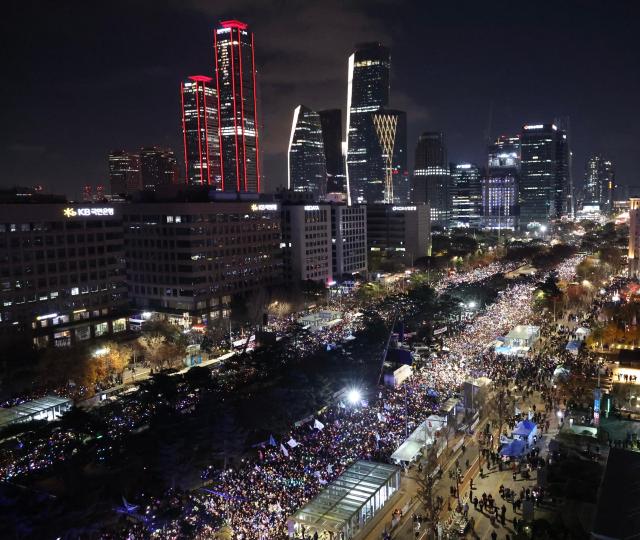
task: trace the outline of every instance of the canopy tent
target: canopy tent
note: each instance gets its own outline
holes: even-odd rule
[[[393,465],[372,462],[358,461],[352,465],[341,475],[302,508],[289,518],[290,529],[299,530],[303,525],[307,533],[325,533],[342,534],[344,538],[351,538],[379,511],[400,486],[400,469]]]
[[[521,440],[515,439],[500,449],[500,455],[506,457],[519,457],[524,453],[526,446],[525,442]]]
[[[578,340],[572,340],[567,343],[565,350],[566,350],[572,353],[573,355],[577,356],[577,355],[582,344],[582,341]]]
[[[575,331],[576,338],[580,340],[584,340],[591,332],[590,328],[580,327]]]
[[[399,464],[402,462],[410,462],[414,460],[420,453],[424,445],[420,442],[408,439],[404,441],[392,455],[391,459],[394,463]]]
[[[529,420],[523,420],[517,424],[515,428],[512,433],[512,437],[519,439],[525,442],[531,442],[534,436],[537,432],[537,427],[535,423]]]
[[[554,371],[554,372],[552,376],[552,380],[564,379],[568,378],[568,377],[570,373],[568,369],[563,366],[558,366]]]

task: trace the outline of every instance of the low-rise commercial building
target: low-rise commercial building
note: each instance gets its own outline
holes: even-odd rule
[[[0,335],[13,337],[17,333],[28,333],[35,346],[69,346],[78,342],[126,330],[127,294],[124,267],[124,248],[121,206],[115,205],[24,202],[26,203],[0,203]]]
[[[377,253],[387,258],[401,259],[403,263],[412,265],[416,259],[426,256],[430,253],[431,240],[430,227],[430,212],[428,204],[401,205],[383,204],[372,204],[367,206],[367,243],[370,255]]]
[[[344,204],[331,204],[332,250],[332,262],[333,280],[340,281],[352,279],[359,274],[366,275],[367,269],[367,216],[366,205],[356,205],[348,206]]]

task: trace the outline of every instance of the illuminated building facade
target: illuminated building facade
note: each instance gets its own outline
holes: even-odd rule
[[[376,185],[376,193],[380,192],[373,201],[390,203],[405,204],[409,202],[410,196],[410,185],[407,167],[406,142],[406,112],[386,109],[372,114],[374,129],[383,165],[383,177],[381,182],[372,181],[369,186],[372,191]]]
[[[127,204],[124,208],[124,231],[126,243],[126,270],[130,301],[138,308],[163,314],[174,322],[184,324],[205,324],[227,314],[232,295],[244,295],[265,287],[278,285],[282,282],[280,210],[280,204],[255,201],[226,200],[206,202],[160,202]]]
[[[629,236],[628,259],[628,267],[629,277],[636,278],[640,277],[640,198],[631,198],[629,201]]]
[[[256,74],[254,47],[254,35],[245,23],[235,20],[222,21],[214,33],[215,83],[218,91],[217,103],[220,139],[221,173],[220,191],[261,192],[261,174],[260,169]]]
[[[588,159],[585,173],[584,186],[584,205],[599,205],[602,212],[611,212],[613,209],[613,203],[615,192],[615,170],[612,162],[597,154],[592,156]]]
[[[384,200],[385,166],[373,118],[375,113],[382,111],[389,103],[390,50],[379,43],[365,43],[357,46],[356,51],[349,57],[348,66],[347,116],[346,137],[346,169],[348,197],[352,203]]]
[[[568,206],[571,202],[569,175],[569,151],[567,134],[554,124],[530,124],[524,126],[520,136],[521,146],[521,169],[519,191],[519,204],[520,210],[519,227],[523,229],[537,229],[548,224],[550,220],[559,218],[568,211]]]
[[[452,208],[451,179],[444,139],[442,132],[426,132],[419,136],[415,153],[415,161],[413,177],[412,199],[415,204],[429,204],[431,215],[431,223],[447,227],[451,218]]]
[[[353,280],[355,274],[366,275],[367,269],[367,220],[366,205],[331,204],[331,217],[332,237],[331,241],[332,251],[333,279],[337,281],[346,280]]]
[[[305,202],[287,202],[282,204],[282,250],[285,281],[292,284],[298,284],[305,281],[312,281],[327,284],[333,282],[331,204],[309,204]]]
[[[481,222],[482,208],[482,174],[480,168],[475,165],[467,163],[462,163],[458,164],[451,164],[452,210],[452,225],[456,227],[479,227]]]
[[[221,183],[218,127],[217,93],[212,78],[202,75],[195,75],[187,78],[181,85],[181,101],[185,172],[186,183],[190,185],[208,185],[220,190]]]
[[[126,316],[128,305],[124,266],[124,245],[120,205],[44,203],[0,203],[0,336],[15,339],[16,335],[24,335],[37,347],[64,347],[93,338],[125,331],[127,326]]]
[[[142,180],[140,166],[140,156],[123,150],[116,150],[109,153],[108,161],[111,195],[124,195],[136,193],[142,189]]]
[[[173,150],[154,147],[143,147],[140,152],[140,163],[143,189],[150,190],[155,190],[157,186],[175,184],[177,175],[176,161]]]
[[[341,109],[329,109],[320,111],[318,113],[320,117],[321,124],[327,176],[327,193],[344,194],[346,197],[345,188],[345,160],[342,151],[342,113]]]
[[[484,227],[492,229],[507,229],[514,230],[516,226],[518,191],[518,182],[520,171],[520,136],[501,136],[488,148],[488,170],[483,179],[482,193],[483,221]]]
[[[287,156],[288,174],[287,188],[294,191],[311,193],[316,201],[325,196],[327,192],[327,178],[325,154],[320,114],[300,104],[294,111]]]

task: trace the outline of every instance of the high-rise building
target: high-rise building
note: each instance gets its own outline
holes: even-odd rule
[[[612,211],[613,200],[616,186],[615,183],[615,172],[614,167],[611,161],[598,154],[590,157],[587,162],[585,174],[584,187],[584,204],[599,205],[601,211],[606,212]]]
[[[501,136],[488,148],[488,170],[483,179],[483,222],[485,227],[493,229],[514,229],[516,225],[518,190],[518,180],[520,172],[520,136],[509,137]]]
[[[629,235],[628,258],[628,267],[629,277],[635,278],[640,277],[640,198],[631,198],[629,201]]]
[[[175,183],[177,174],[176,165],[176,160],[172,150],[155,147],[143,147],[140,152],[140,164],[143,188],[149,190],[154,190],[161,185],[170,185]]]
[[[235,20],[222,21],[214,33],[214,43],[218,117],[219,123],[221,158],[221,182],[220,189],[224,191],[261,192],[261,174],[260,170],[256,73],[254,46],[254,33],[248,30],[248,24]]]
[[[372,202],[381,202],[407,204],[410,199],[410,185],[407,168],[406,141],[406,113],[401,111],[386,109],[373,113],[372,117],[375,133],[382,159],[384,175],[381,184],[377,181],[370,181],[369,186],[371,192],[375,191],[376,195]]]
[[[559,218],[570,210],[571,200],[569,177],[569,151],[567,135],[554,124],[530,124],[524,126],[520,137],[521,143],[521,168],[519,192],[520,217],[519,226],[523,229],[544,227],[550,220]]]
[[[327,193],[345,194],[345,160],[342,151],[342,113],[341,109],[327,109],[319,112],[321,124],[327,176]]]
[[[390,50],[379,43],[365,43],[357,46],[355,52],[349,57],[348,74],[346,145],[346,175],[349,200],[353,202],[380,201],[384,198],[385,166],[372,114],[379,112],[389,105]]]
[[[288,180],[287,189],[300,192],[305,191],[313,194],[314,199],[318,200],[327,193],[327,179],[325,155],[320,117],[318,113],[300,104],[294,111],[287,156],[288,172]]]
[[[482,176],[480,168],[476,165],[468,163],[462,163],[458,164],[451,164],[452,212],[452,224],[456,227],[480,227],[482,211]]]
[[[431,223],[443,226],[447,226],[451,217],[451,180],[443,134],[439,132],[424,132],[417,140],[413,178],[412,199],[414,203],[430,203]]]
[[[367,214],[365,205],[359,205],[331,204],[332,252],[333,279],[337,281],[348,280],[353,280],[356,274],[366,275],[367,269]]]
[[[140,167],[140,155],[130,153],[123,150],[115,150],[110,153],[108,158],[111,193],[113,195],[124,195],[134,193],[142,189],[142,181]]]
[[[333,281],[331,209],[331,204],[307,204],[303,201],[289,201],[282,204],[282,257],[285,281],[294,284],[306,281],[313,281],[327,284]]]
[[[195,75],[189,77],[181,83],[181,103],[185,169],[185,180],[188,185],[208,185],[220,190],[221,183],[217,109],[217,93],[211,77],[200,75]]]

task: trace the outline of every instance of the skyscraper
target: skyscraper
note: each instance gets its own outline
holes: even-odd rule
[[[412,198],[414,203],[430,203],[431,222],[443,226],[447,226],[451,217],[451,180],[443,134],[439,132],[424,132],[419,138],[416,146],[413,179]]]
[[[318,113],[300,104],[294,111],[287,156],[288,164],[288,189],[296,191],[306,191],[312,193],[316,200],[325,195],[327,191],[327,180],[325,154],[320,117]]]
[[[111,191],[111,195],[124,195],[134,193],[142,189],[142,182],[140,168],[140,157],[136,154],[129,153],[123,150],[115,150],[110,153],[108,159],[109,172]]]
[[[501,136],[488,149],[488,170],[483,179],[483,219],[485,227],[499,229],[514,229],[516,225],[518,189],[518,182],[520,171],[520,136],[511,137]]]
[[[567,134],[557,128],[556,124],[530,124],[524,126],[521,135],[521,169],[519,194],[520,214],[519,225],[521,229],[544,227],[550,220],[559,218],[567,209],[570,202],[569,175],[569,152]]]
[[[348,68],[347,120],[346,133],[346,172],[348,195],[350,202],[381,201],[384,196],[385,166],[373,120],[373,114],[385,108],[389,102],[390,50],[379,43],[365,43],[357,46],[355,52],[349,57]]]
[[[185,172],[185,180],[187,184],[196,185],[209,185],[219,190],[221,181],[217,113],[216,105],[217,101],[216,89],[212,86],[212,78],[201,75],[193,75],[181,83],[181,101]]]
[[[140,162],[143,189],[154,190],[161,185],[169,185],[175,183],[176,179],[176,162],[173,150],[160,148],[155,146],[142,148],[140,152]]]
[[[481,221],[482,207],[482,196],[481,171],[478,166],[468,163],[462,163],[458,164],[451,164],[452,217],[452,224],[457,227],[478,227]]]
[[[345,161],[342,152],[342,113],[341,109],[330,109],[317,112],[319,113],[321,123],[327,175],[327,193],[345,193]]]
[[[596,153],[588,159],[586,167],[584,185],[584,204],[596,204],[600,206],[601,211],[608,212],[612,211],[613,197],[615,190],[615,172],[614,167],[611,161]]]
[[[248,30],[248,24],[235,20],[222,21],[214,33],[214,41],[216,84],[218,91],[217,107],[219,123],[221,158],[221,191],[261,192],[261,174],[260,170],[256,75],[254,48],[254,34]]]
[[[369,190],[375,197],[369,202],[402,203],[409,203],[410,189],[407,167],[406,144],[406,113],[402,111],[384,109],[372,114],[372,120],[379,149],[376,151],[381,153],[383,168],[383,177],[381,183],[377,180],[369,180]]]

